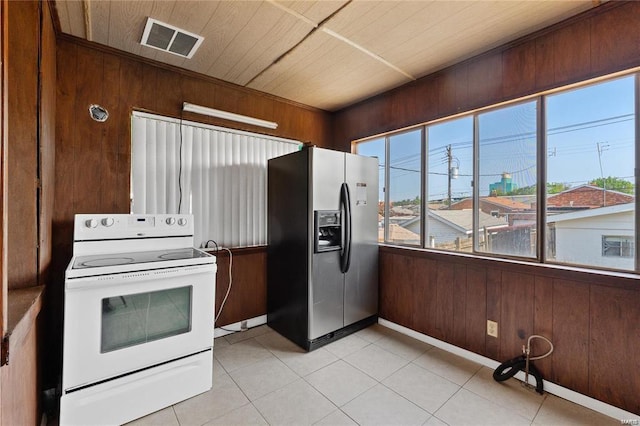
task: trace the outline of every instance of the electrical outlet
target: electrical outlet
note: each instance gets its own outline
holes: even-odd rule
[[[498,336],[498,323],[494,321],[488,320],[487,321],[487,335],[497,338]]]
[[[241,329],[242,331],[246,331],[248,328],[247,321],[245,320],[243,321],[241,321]]]

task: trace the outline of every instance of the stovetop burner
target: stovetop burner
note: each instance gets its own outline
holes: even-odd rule
[[[128,257],[113,257],[111,258],[102,258],[91,260],[87,260],[82,263],[78,266],[87,268],[96,267],[114,266],[128,264],[135,262],[135,259]]]
[[[192,249],[186,249],[188,250],[183,250],[165,253],[158,256],[159,259],[166,260],[179,260],[187,258],[192,258]]]
[[[194,259],[210,256],[208,254],[196,249],[190,248],[150,251],[137,252],[80,256],[75,259],[72,269],[76,270],[81,269],[107,267],[123,265],[128,265],[157,262]]]

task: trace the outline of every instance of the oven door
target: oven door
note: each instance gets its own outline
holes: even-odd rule
[[[216,264],[193,266],[70,279],[65,281],[64,353],[63,358],[63,388],[65,392],[198,353],[209,349],[213,346],[215,282]]]

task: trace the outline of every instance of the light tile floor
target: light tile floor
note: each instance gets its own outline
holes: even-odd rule
[[[213,387],[210,391],[135,421],[129,425],[312,425],[599,425],[620,425],[620,420],[611,418],[548,394],[542,396],[523,387],[514,379],[501,383],[495,382],[489,369],[376,324],[366,329],[309,353],[305,352],[267,326],[262,326],[216,339],[214,345]]]

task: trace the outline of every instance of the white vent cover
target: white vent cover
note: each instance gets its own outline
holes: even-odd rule
[[[148,17],[141,41],[142,45],[178,55],[190,59],[201,44],[204,38],[197,35]]]

